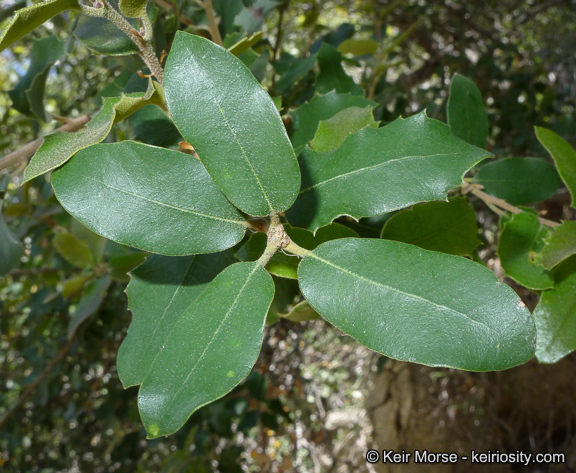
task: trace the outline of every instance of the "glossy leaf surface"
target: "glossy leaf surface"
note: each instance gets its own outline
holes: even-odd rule
[[[474,177],[473,182],[484,185],[484,191],[491,195],[502,199],[513,205],[524,205],[542,201],[554,195],[560,184],[560,179],[553,165],[542,159],[534,158],[506,158],[488,163],[482,166]]]
[[[66,10],[72,9],[79,10],[80,8],[78,0],[48,0],[17,11],[14,17],[2,31],[0,35],[0,52],[7,48],[12,44],[20,39],[51,18]]]
[[[90,146],[101,142],[108,134],[114,124],[130,115],[137,110],[151,103],[156,103],[158,99],[157,89],[151,88],[145,93],[134,93],[111,98],[106,98],[100,111],[86,126],[83,130],[76,132],[59,132],[46,136],[43,143],[31,160],[24,173],[24,182],[56,168],[67,162],[77,152]]]
[[[353,107],[343,110],[327,120],[320,122],[317,131],[311,144],[311,148],[317,152],[325,152],[332,151],[340,147],[349,135],[367,126],[374,128],[378,128],[379,122],[374,121],[372,110],[372,105],[365,108]]]
[[[540,301],[533,314],[538,334],[536,350],[536,355],[539,361],[545,363],[553,363],[559,360],[576,349],[576,258],[572,257],[563,262],[554,272],[555,285],[553,289],[543,291]]]
[[[243,237],[246,228],[244,219],[217,188],[200,162],[192,157],[178,152],[126,141],[113,144],[99,144],[83,150],[74,156],[67,165],[53,172],[52,183],[56,196],[66,210],[94,232],[120,243],[148,251],[168,255],[179,255],[216,252],[231,247]]]
[[[535,127],[536,135],[540,142],[550,154],[554,160],[559,174],[569,191],[572,197],[572,207],[576,208],[576,150],[565,140],[553,131],[543,128]]]
[[[486,142],[488,134],[489,125],[486,111],[482,99],[480,91],[474,82],[462,75],[457,74],[451,79],[450,89],[447,107],[447,114],[448,122],[454,135],[469,143],[482,148],[486,148]]]
[[[473,251],[481,242],[478,238],[478,230],[475,213],[468,204],[466,198],[456,197],[447,202],[432,202],[416,205],[408,210],[404,210],[392,216],[386,223],[382,231],[381,238],[408,243],[422,248],[456,255],[472,257]]]
[[[473,146],[453,136],[448,126],[438,121],[427,118],[424,112],[407,119],[399,119],[382,128],[365,128],[349,136],[342,146],[333,152],[319,153],[308,150],[304,151],[300,158],[302,170],[302,187],[295,205],[285,214],[291,224],[308,228],[314,231],[340,216],[347,215],[355,219],[382,214],[421,202],[446,199],[448,190],[461,184],[464,173],[491,153]]]
[[[182,135],[194,148],[214,180],[234,205],[250,215],[263,216],[285,210],[292,205],[297,194],[300,181],[299,168],[281,119],[273,101],[242,62],[226,50],[203,38],[178,31],[167,62],[165,84],[166,100],[171,114]]]
[[[559,226],[554,228],[544,243],[539,256],[535,260],[546,268],[550,269],[569,257],[576,254],[576,221],[565,221]]]
[[[443,366],[475,371],[502,370],[524,363],[534,356],[535,336],[534,324],[529,313],[511,288],[498,282],[496,276],[487,269],[465,258],[424,250],[409,244],[383,240],[363,239],[344,239],[323,243],[301,262],[298,272],[302,292],[311,305],[323,318],[371,349],[393,358],[434,366]]]
[[[321,121],[327,120],[343,110],[353,107],[365,108],[369,107],[373,108],[377,106],[377,103],[359,96],[355,96],[348,94],[339,94],[333,91],[324,95],[317,95],[308,102],[290,113],[292,123],[291,140],[296,153],[299,154],[306,145],[313,140]]]
[[[149,439],[172,433],[179,429],[193,412],[204,405],[221,397],[231,390],[248,375],[258,356],[262,341],[265,319],[274,294],[274,285],[271,277],[258,262],[250,263],[237,263],[229,267],[214,279],[175,325],[151,367],[141,386],[139,394],[139,408]]]
[[[511,219],[503,224],[498,243],[498,254],[502,266],[507,276],[530,289],[539,290],[551,288],[554,284],[551,274],[545,268],[534,261],[534,255],[540,251],[550,230],[541,225],[537,216],[530,213],[526,212],[514,215]]]
[[[224,269],[235,262],[232,252],[227,250],[216,254],[178,257],[170,257],[159,255],[150,255],[144,263],[132,272],[130,282],[126,290],[128,298],[128,307],[132,314],[132,320],[128,333],[119,350],[117,364],[119,376],[124,388],[141,384],[152,364],[164,346],[166,341],[172,330],[198,296],[207,288],[209,283]]]

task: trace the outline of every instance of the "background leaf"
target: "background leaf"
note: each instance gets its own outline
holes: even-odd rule
[[[451,80],[449,96],[447,106],[447,118],[453,134],[469,143],[482,148],[486,148],[486,144],[489,128],[488,117],[482,99],[480,91],[473,81],[459,74],[455,74]]]
[[[174,326],[141,386],[139,394],[139,409],[150,439],[172,433],[179,429],[196,409],[225,395],[248,375],[258,356],[262,342],[265,318],[274,295],[274,285],[271,277],[258,262],[250,263],[237,263],[229,267],[214,279]]]
[[[308,301],[305,300],[295,305],[294,305],[290,311],[284,314],[281,314],[281,317],[295,323],[312,320],[319,318],[319,314],[314,310]]]
[[[549,269],[555,266],[564,260],[576,253],[576,221],[564,221],[560,226],[554,227],[549,235],[546,239],[539,255],[536,255],[536,261],[540,264]]]
[[[146,14],[147,0],[119,0],[119,8],[122,14],[127,17],[132,18],[139,18]]]
[[[348,94],[340,94],[333,91],[323,95],[318,95],[314,97],[308,102],[289,113],[292,121],[291,136],[292,144],[297,155],[299,154],[306,145],[313,140],[321,121],[329,119],[343,110],[353,107],[365,108],[368,107],[375,108],[377,103],[359,96],[355,96]]]
[[[165,84],[167,105],[175,122],[185,139],[194,147],[213,179],[234,205],[250,215],[263,216],[285,210],[292,204],[298,191],[300,176],[296,159],[280,117],[272,100],[241,61],[224,49],[203,38],[178,31],[167,61]]]
[[[534,261],[535,256],[541,249],[550,230],[541,224],[537,216],[531,213],[525,212],[512,216],[508,221],[503,223],[498,244],[498,255],[505,274],[524,286],[531,289],[538,290],[552,288],[554,284],[551,274],[544,268]]]
[[[141,384],[155,359],[164,346],[169,334],[191,305],[217,275],[228,266],[236,262],[230,249],[216,254],[178,257],[170,257],[159,255],[150,255],[145,263],[132,272],[130,282],[126,290],[128,297],[128,307],[132,314],[132,320],[128,333],[119,350],[117,362],[118,373],[124,388]]]
[[[74,266],[81,268],[89,268],[94,266],[95,262],[92,252],[87,244],[70,233],[59,233],[54,237],[53,242],[54,246],[64,259]]]
[[[392,358],[435,366],[442,366],[475,371],[501,370],[524,363],[534,356],[535,330],[530,315],[512,289],[498,282],[496,276],[480,265],[464,258],[425,250],[404,243],[382,240],[350,238],[323,243],[300,263],[298,274],[302,292],[311,305],[323,318],[368,347]]]
[[[467,199],[462,197],[456,197],[447,202],[432,202],[416,205],[408,210],[404,210],[392,216],[383,227],[381,238],[408,243],[422,248],[456,255],[472,257],[473,251],[481,242],[478,238],[478,229],[476,221],[476,214],[468,204]]]
[[[26,73],[18,82],[13,89],[8,92],[13,104],[13,108],[26,115],[29,115],[42,121],[46,121],[46,117],[44,109],[43,100],[45,85],[48,74],[52,65],[64,55],[65,49],[65,42],[60,40],[54,34],[40,39],[35,40],[30,53],[30,64]]]
[[[533,314],[538,334],[536,349],[536,355],[539,361],[545,363],[554,363],[576,349],[576,257],[571,257],[562,263],[554,272],[554,288],[542,292],[541,299]]]
[[[536,135],[540,142],[550,154],[554,160],[559,174],[569,191],[572,197],[572,207],[576,208],[576,152],[572,146],[565,140],[557,134],[550,130],[539,127],[535,127]]]
[[[83,130],[74,133],[64,132],[59,132],[46,136],[43,143],[32,158],[24,173],[24,182],[28,181],[65,163],[77,152],[90,146],[101,142],[109,133],[113,125],[142,107],[158,101],[157,90],[153,87],[145,93],[134,93],[105,99],[102,108],[98,113],[86,126]]]
[[[354,56],[361,56],[371,54],[376,54],[378,47],[378,42],[372,39],[352,39],[352,38],[344,41],[339,45],[337,49],[340,53],[345,54],[351,54]]]
[[[78,0],[48,0],[17,11],[15,15],[10,22],[2,31],[0,35],[0,52],[7,48],[12,44],[35,29],[46,21],[64,11],[71,9],[80,10]]]
[[[342,56],[337,49],[327,43],[323,43],[316,55],[318,64],[320,70],[316,82],[316,89],[319,93],[324,94],[334,90],[338,93],[350,93],[354,95],[362,95],[363,91],[361,86],[355,83],[353,79],[345,72],[342,66]]]
[[[374,128],[378,128],[379,122],[374,120],[372,110],[372,105],[365,108],[351,107],[342,111],[325,121],[320,121],[317,131],[311,144],[311,148],[317,152],[323,152],[332,151],[340,147],[349,135],[367,126]]]
[[[82,15],[77,22],[73,32],[74,36],[93,52],[110,56],[123,56],[138,53],[138,48],[134,42],[123,32],[111,22],[105,18]],[[138,20],[132,18],[129,22],[138,32],[139,28]],[[106,0],[117,10],[119,9],[119,0]],[[151,22],[154,22],[155,10],[151,9],[149,15]]]
[[[77,330],[84,321],[98,310],[103,301],[107,291],[112,281],[109,276],[103,276],[103,277],[91,280],[86,286],[83,294],[80,300],[68,327],[68,339],[72,338]]]
[[[447,125],[429,118],[423,112],[407,119],[399,119],[380,129],[365,128],[349,136],[342,146],[333,152],[322,153],[306,150],[301,154],[302,186],[297,201],[285,214],[291,224],[315,230],[342,215],[358,218],[377,215],[421,202],[445,199],[448,190],[461,184],[464,173],[477,163],[492,154],[454,137]]]
[[[513,205],[524,205],[543,201],[555,194],[561,182],[557,172],[553,165],[540,158],[505,158],[483,165],[478,171],[472,181],[483,186],[486,193],[504,200]]]
[[[4,276],[10,271],[19,265],[21,256],[24,254],[24,250],[21,244],[12,233],[6,224],[4,219],[0,214],[0,276]]]
[[[53,172],[52,183],[56,196],[66,210],[93,231],[114,241],[148,251],[169,255],[179,255],[216,252],[232,246],[242,239],[247,225],[242,216],[228,201],[215,185],[201,163],[192,157],[178,152],[131,142],[112,144],[98,144],[80,151],[67,165]]]

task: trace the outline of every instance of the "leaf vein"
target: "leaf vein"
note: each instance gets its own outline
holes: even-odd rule
[[[396,288],[381,283],[377,281],[374,281],[337,265],[319,256],[312,252],[310,255],[311,256],[338,270],[350,275],[361,280],[382,288],[408,297],[414,299],[419,300],[437,307],[459,315],[470,321],[470,322],[484,327],[489,331],[493,331],[490,327],[481,322],[474,320],[467,315],[449,307],[434,302],[418,295],[408,293]]]

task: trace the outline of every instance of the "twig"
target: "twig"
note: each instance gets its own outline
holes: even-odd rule
[[[279,7],[279,17],[277,27],[276,36],[276,40],[272,52],[272,57],[271,61],[272,63],[276,62],[280,48],[280,45],[282,41],[283,31],[283,19],[285,10],[288,6],[289,2],[287,2]],[[272,74],[272,88],[274,88],[276,83],[276,74]]]
[[[0,170],[4,169],[14,164],[18,164],[27,161],[36,152],[43,142],[45,138],[38,138],[19,149],[7,155],[0,159]],[[92,117],[85,115],[77,118],[70,119],[62,126],[55,130],[55,132],[61,131],[68,132],[73,132],[78,130],[87,124]]]
[[[98,8],[81,5],[83,12],[91,16],[104,17],[113,23],[131,39],[139,49],[139,54],[150,70],[151,74],[155,76],[159,83],[163,84],[163,69],[156,55],[149,38],[151,32],[145,31],[151,26],[149,20],[144,32],[144,37],[119,13],[107,2],[103,3],[102,0],[94,3],[94,5],[98,4]]]
[[[210,32],[213,42],[223,47],[223,41],[219,31],[218,24],[215,17],[212,2],[212,0],[196,0],[196,4],[197,3],[205,10],[209,24]]]
[[[155,3],[164,9],[168,11],[168,10],[172,10],[176,16],[177,13],[176,8],[174,5],[170,5],[169,3],[164,0],[154,0]],[[180,22],[188,26],[194,25],[194,24],[190,19],[186,17],[182,14],[180,14]]]
[[[15,402],[4,414],[0,419],[0,431],[8,420],[16,411],[36,389],[53,370],[56,366],[66,355],[76,339],[76,335],[74,335],[61,349],[53,360],[48,364],[37,378],[26,388]]]
[[[512,213],[517,214],[524,212],[523,210],[510,204],[503,200],[492,196],[484,192],[477,187],[471,184],[467,183],[463,183],[461,187],[463,193],[470,193],[474,195],[482,200],[491,207],[490,203],[491,204],[501,209],[503,209]],[[544,218],[539,218],[540,222],[544,225],[555,227],[561,224]]]

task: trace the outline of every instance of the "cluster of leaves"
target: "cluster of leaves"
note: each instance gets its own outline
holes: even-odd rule
[[[71,0],[50,0],[19,11],[1,34],[0,48],[5,48],[54,15],[67,9],[82,10],[74,35],[95,52],[111,55],[140,54],[155,77],[146,81],[130,74],[118,77],[107,91],[100,111],[81,132],[48,135],[24,172],[25,185],[44,180],[41,175],[52,170],[51,183],[59,203],[83,225],[57,235],[52,243],[65,260],[83,271],[62,285],[63,296],[83,292],[69,326],[69,339],[75,338],[79,326],[99,308],[114,279],[122,281],[133,267],[127,291],[133,322],[118,355],[118,374],[125,387],[140,385],[138,407],[150,439],[176,432],[196,410],[232,391],[250,372],[260,352],[265,324],[284,317],[297,322],[320,316],[374,351],[402,360],[476,371],[499,370],[525,363],[536,354],[541,361],[553,362],[576,348],[574,317],[576,230],[571,220],[553,228],[530,209],[517,208],[550,198],[562,181],[573,196],[576,192],[576,152],[553,131],[538,127],[537,134],[557,165],[535,158],[506,158],[485,165],[488,121],[480,93],[473,83],[459,74],[451,79],[446,125],[422,113],[386,124],[375,121],[373,112],[378,103],[363,97],[363,88],[348,75],[342,62],[379,64],[416,26],[412,26],[383,46],[373,39],[354,39],[341,32],[318,40],[304,59],[272,50],[272,63],[278,78],[267,93],[261,85],[268,59],[265,40],[256,32],[275,5],[264,1],[247,8],[237,1],[232,9],[214,3],[214,11],[222,17],[218,31],[210,1],[184,11],[200,25],[205,14],[213,42],[201,36],[201,26],[187,32],[162,30],[145,1],[100,2],[89,8]],[[530,290],[543,293],[532,317],[516,294],[477,261],[478,230],[467,192],[513,214],[503,214],[498,253],[506,274]],[[29,70],[11,94],[15,109],[45,120],[42,92],[50,67],[64,52],[63,43],[53,36],[36,41]],[[1,269],[5,274],[18,264],[23,249],[2,220]],[[136,140],[102,144],[115,124],[127,120]],[[117,246],[118,255],[104,250],[106,239],[153,254],[149,255]],[[171,46],[164,71],[154,54],[153,39],[156,49]],[[356,222],[377,217],[387,222],[379,232]],[[171,149],[183,137],[193,156]],[[380,72],[367,84],[371,97],[378,91]],[[462,177],[470,170],[474,176],[462,186]]]

